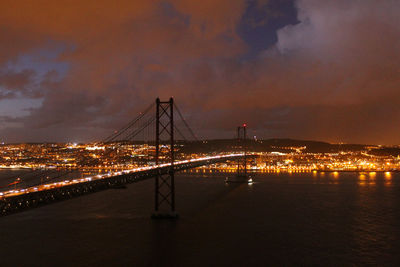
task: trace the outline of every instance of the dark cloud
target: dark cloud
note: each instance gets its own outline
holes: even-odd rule
[[[13,98],[19,96],[32,96],[32,92],[31,90],[34,85],[35,81],[34,80],[36,75],[35,71],[27,69],[18,72],[10,69],[0,73],[0,98]]]
[[[399,1],[353,0],[324,1],[312,0],[299,0],[295,2],[298,18],[286,19],[292,23],[276,31],[276,43],[250,58],[243,58],[254,46],[237,31],[246,14],[246,21],[266,23],[270,18],[252,20],[248,10],[249,1],[240,0],[200,1],[173,0],[166,1],[42,1],[15,1],[0,11],[0,67],[0,84],[7,89],[5,97],[14,97],[14,90],[24,92],[26,96],[44,98],[40,107],[31,109],[28,116],[19,118],[22,128],[4,129],[2,135],[13,141],[23,141],[27,139],[26,129],[32,129],[28,138],[39,140],[99,139],[107,132],[129,120],[158,96],[165,98],[173,96],[200,135],[207,137],[227,137],[239,123],[246,121],[259,137],[287,137],[336,141],[381,143],[398,143],[396,120],[400,119],[399,105],[400,93],[398,87],[400,80],[400,27],[397,21],[400,10]],[[69,64],[64,74],[51,70],[32,86],[35,69],[6,74],[7,63],[44,47],[50,51],[59,51],[56,44],[63,44],[69,49],[64,49],[52,60]],[[276,18],[283,9],[277,13],[278,0],[256,1],[253,8],[262,9],[259,14]],[[291,5],[290,1],[283,1],[285,5]],[[271,10],[265,10],[266,6],[271,6]]]

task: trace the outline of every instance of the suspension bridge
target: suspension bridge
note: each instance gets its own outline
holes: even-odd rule
[[[246,165],[249,155],[244,151],[238,151],[234,153],[222,153],[214,155],[191,158],[176,154],[178,141],[193,142],[200,142],[182,115],[173,98],[168,101],[161,101],[158,97],[156,101],[126,125],[97,144],[113,144],[113,149],[105,150],[101,159],[96,158],[82,159],[77,168],[59,170],[34,170],[24,175],[33,181],[44,180],[40,177],[46,177],[46,183],[37,182],[23,188],[8,190],[0,192],[0,216],[6,215],[68,199],[112,188],[122,188],[129,184],[147,179],[154,178],[154,209],[153,218],[176,218],[177,214],[175,210],[175,172],[196,168],[201,166],[230,161],[237,163],[237,172],[236,181],[246,181],[247,175]],[[142,166],[72,179],[67,178],[73,173],[85,168],[93,168],[100,163],[111,164],[120,157],[118,147],[129,145],[135,143],[146,144],[147,153],[142,156]],[[242,142],[242,150],[246,135],[246,124],[238,128],[238,140]],[[174,113],[178,114],[178,120],[174,117]]]

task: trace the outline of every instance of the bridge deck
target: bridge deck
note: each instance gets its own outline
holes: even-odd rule
[[[99,191],[123,186],[127,184],[136,182],[154,177],[159,174],[167,174],[170,170],[171,163],[154,166],[145,167],[99,175],[79,179],[69,180],[18,190],[12,190],[0,193],[0,216],[48,204],[55,202],[72,198],[87,194],[94,193]],[[235,159],[239,157],[243,157],[243,154],[229,154],[225,155],[215,156],[174,162],[174,170],[178,171]]]

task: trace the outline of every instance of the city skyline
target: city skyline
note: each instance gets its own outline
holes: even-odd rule
[[[399,102],[400,60],[397,50],[400,46],[400,26],[397,21],[400,5],[397,1],[344,1],[324,2],[312,0],[193,1],[123,1],[113,2],[49,1],[11,1],[0,10],[0,142],[39,142],[50,141],[88,142],[101,139],[133,118],[158,96],[164,99],[174,96],[194,131],[201,137],[208,139],[232,137],[237,126],[246,121],[252,134],[262,139],[285,138],[371,144],[399,144],[400,118]]]

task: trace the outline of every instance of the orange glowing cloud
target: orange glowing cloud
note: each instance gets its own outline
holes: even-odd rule
[[[72,133],[83,138],[100,136],[99,132],[117,128],[126,121],[146,103],[152,102],[156,96],[166,98],[173,95],[192,119],[195,129],[215,129],[203,132],[206,137],[227,137],[231,129],[245,121],[258,132],[258,138],[285,137],[355,142],[386,143],[399,143],[397,133],[400,129],[394,122],[400,120],[400,93],[398,86],[400,79],[400,27],[397,21],[400,8],[398,1],[339,1],[295,0],[298,24],[286,26],[278,30],[276,43],[252,59],[244,57],[249,46],[237,32],[250,1],[215,0],[193,1],[182,0],[160,1],[39,1],[11,1],[0,10],[0,86],[11,83],[25,89],[17,91],[27,97],[43,97],[42,105],[29,110],[29,115],[18,119],[22,126],[33,130],[32,138],[44,138],[52,128],[56,140],[58,135],[67,140]],[[54,63],[64,63],[69,67],[40,76],[34,64],[9,71],[9,64],[21,61],[21,57],[34,54],[40,60],[39,50],[57,55],[47,61]],[[5,129],[4,135],[24,139],[22,128]],[[258,8],[266,6],[270,1],[258,1]],[[10,76],[20,77],[21,81],[11,80]],[[61,132],[58,127],[71,130]]]

